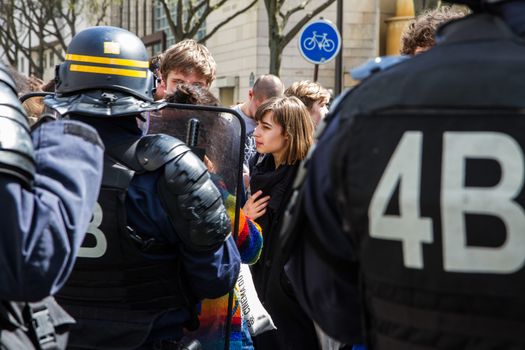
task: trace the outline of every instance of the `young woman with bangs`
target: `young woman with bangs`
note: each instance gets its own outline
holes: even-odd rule
[[[298,349],[318,349],[318,343],[313,324],[300,307],[294,296],[283,270],[284,262],[280,252],[279,231],[284,213],[292,193],[292,185],[301,161],[305,158],[310,147],[313,143],[314,126],[308,111],[304,104],[295,97],[277,97],[264,102],[257,110],[255,117],[257,125],[253,133],[258,154],[251,161],[251,174],[250,184],[251,192],[255,194],[261,191],[263,196],[270,196],[268,204],[262,216],[255,220],[261,226],[264,241],[261,258],[252,268],[254,283],[260,299],[274,320],[277,330],[270,331],[255,337],[255,346],[257,350]],[[244,206],[248,217],[251,211]]]

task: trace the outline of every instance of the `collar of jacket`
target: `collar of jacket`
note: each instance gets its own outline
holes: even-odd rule
[[[521,41],[525,41],[513,32],[510,28],[500,17],[486,13],[469,15],[463,18],[451,21],[445,24],[438,29],[436,33],[436,44],[443,45],[475,41],[480,41],[508,39]]]

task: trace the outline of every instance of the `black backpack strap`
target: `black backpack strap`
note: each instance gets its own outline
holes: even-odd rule
[[[50,296],[38,302],[26,303],[23,314],[28,328],[28,335],[37,349],[42,350],[59,350],[64,349],[67,343],[67,339],[69,326],[75,323],[74,319],[61,308],[52,296]]]
[[[54,325],[64,323],[64,320],[54,320],[50,314],[60,314],[61,309],[50,311],[53,306],[49,304],[49,297],[39,302],[33,303],[2,301],[0,304],[0,328],[1,332],[0,341],[0,348],[12,350],[18,349],[51,350],[56,350],[65,349],[64,333],[64,329],[61,330],[62,336],[58,335]],[[75,322],[66,314],[69,318],[66,323]]]
[[[51,318],[49,310],[45,302],[41,301],[41,302],[27,304],[26,310],[30,336],[37,347],[38,348],[44,350],[58,349],[57,336],[54,325]]]

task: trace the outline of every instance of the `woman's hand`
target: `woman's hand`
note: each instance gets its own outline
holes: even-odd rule
[[[207,168],[208,172],[213,173],[217,173],[217,169],[216,169],[214,164],[205,154],[203,161],[205,165]]]
[[[255,193],[251,195],[251,196],[246,202],[243,208],[244,213],[249,219],[255,220],[260,217],[266,212],[266,208],[269,202],[270,196],[266,196],[262,197],[262,191],[260,190]]]

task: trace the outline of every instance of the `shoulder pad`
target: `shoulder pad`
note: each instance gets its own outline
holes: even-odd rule
[[[0,100],[0,173],[7,173],[15,176],[22,180],[26,185],[30,185],[33,179],[36,168],[34,157],[33,145],[26,116],[12,88],[11,81],[4,81],[3,70],[0,69]]]
[[[16,96],[16,86],[13,80],[8,71],[4,66],[0,64],[0,81],[4,83],[10,87],[13,92],[13,96]]]
[[[146,171],[155,171],[163,166],[171,160],[184,154],[190,151],[190,149],[185,143],[174,137],[163,134],[157,134],[153,135],[147,135],[140,139],[136,149],[136,156],[139,163]]]
[[[389,68],[407,60],[411,58],[411,56],[405,55],[399,55],[395,56],[388,56],[378,57],[371,59],[365,63],[351,70],[351,75],[354,80],[361,81],[378,72],[386,70]]]
[[[203,162],[192,152],[186,151],[173,158],[165,165],[164,174],[159,181],[159,193],[169,214],[170,219],[178,235],[187,247],[194,250],[207,250],[214,249],[222,244],[231,232],[231,223],[219,191],[213,183]]]
[[[188,248],[195,250],[205,250],[214,249],[223,243],[231,232],[231,225],[229,217],[222,201],[222,196],[212,181],[205,165],[190,149],[186,144],[174,137],[162,134],[144,136],[138,143],[136,151],[137,160],[146,171],[154,171],[164,166],[164,175],[159,180],[158,187],[161,200],[179,237]]]

